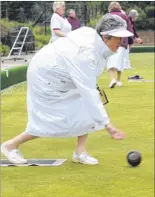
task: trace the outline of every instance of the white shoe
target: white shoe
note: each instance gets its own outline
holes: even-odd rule
[[[112,80],[109,85],[109,88],[114,88],[116,84],[117,83],[115,79],[112,79]]]
[[[3,143],[1,146],[1,152],[11,163],[18,164],[22,164],[27,163],[27,160],[24,159],[22,155],[18,149],[14,149],[10,151],[8,151],[5,147]]]
[[[78,154],[74,152],[73,154],[72,161],[78,163],[86,164],[90,165],[94,165],[98,164],[98,160],[92,157],[85,152],[84,152],[79,155]]]
[[[120,87],[124,84],[122,82],[118,81],[117,80],[116,86]]]

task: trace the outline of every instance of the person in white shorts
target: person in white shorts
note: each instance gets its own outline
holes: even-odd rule
[[[59,38],[61,37],[65,37],[67,34],[68,33],[72,30],[72,28],[69,22],[68,22],[67,18],[64,17],[65,9],[65,2],[57,1],[56,0],[53,4],[53,10],[54,12],[52,16],[50,25],[51,31],[51,35],[52,33],[51,37],[50,42],[54,42],[55,41]]]
[[[111,137],[115,139],[123,139],[125,135],[111,124],[107,113],[101,100],[99,92],[97,89],[97,77],[101,75],[106,65],[106,61],[107,57],[116,52],[121,42],[121,37],[128,36],[132,36],[133,34],[126,30],[126,23],[118,16],[107,14],[101,18],[97,25],[96,30],[88,27],[83,27],[71,32],[65,37],[59,39],[53,43],[47,45],[37,52],[30,62],[27,73],[27,100],[28,122],[25,132],[3,143],[1,147],[1,152],[7,159],[13,163],[26,163],[27,161],[23,157],[18,148],[22,144],[30,140],[40,137],[54,137],[61,138],[77,137],[77,145],[72,158],[73,162],[80,162],[80,163],[93,165],[98,164],[98,160],[88,154],[86,150],[86,142],[89,133],[100,130],[105,128]],[[110,35],[112,39],[108,39]]]
[[[122,39],[122,42],[120,47],[118,47],[117,53],[108,58],[107,65],[107,70],[109,73],[110,77],[110,81],[109,88],[114,88],[115,86],[115,85],[120,87],[121,85],[122,87],[121,76],[121,75],[124,69],[125,63],[125,59],[128,43],[128,39],[127,37]],[[129,19],[127,15],[123,12],[121,7],[119,3],[117,2],[111,2],[108,9],[111,14],[120,16],[126,23],[127,27],[127,29],[131,31],[131,28]],[[117,74],[117,79],[116,76],[116,72]]]

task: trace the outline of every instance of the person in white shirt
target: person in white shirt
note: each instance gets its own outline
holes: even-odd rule
[[[67,18],[64,17],[65,9],[65,2],[60,1],[59,3],[59,1],[55,1],[53,4],[53,10],[54,12],[51,18],[50,29],[51,27],[51,35],[52,33],[51,37],[50,42],[54,42],[55,41],[59,38],[61,37],[65,37],[69,31],[70,32],[72,29],[72,28],[70,24],[67,19]]]
[[[77,137],[77,145],[72,160],[76,162],[93,165],[98,164],[98,160],[87,154],[86,149],[86,142],[89,133],[100,130],[105,128],[113,139],[124,139],[124,134],[114,127],[110,122],[108,115],[100,98],[99,92],[96,87],[97,81],[97,77],[101,75],[106,65],[107,58],[112,54],[116,52],[118,47],[121,43],[121,37],[127,36],[132,36],[133,34],[126,30],[126,25],[123,19],[118,16],[107,14],[101,18],[96,27],[96,30],[88,27],[83,27],[71,32],[65,37],[59,39],[55,42],[45,46],[33,57],[29,65],[27,75],[27,100],[28,122],[25,132],[8,141],[4,142],[1,147],[1,152],[7,159],[13,163],[26,163],[27,161],[18,150],[19,146],[28,141],[40,137]]]

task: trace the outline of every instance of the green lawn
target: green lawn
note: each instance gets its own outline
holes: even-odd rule
[[[105,71],[99,80],[100,84],[104,87],[110,102],[107,106],[108,112],[113,124],[125,131],[126,139],[122,141],[115,141],[109,138],[107,132],[98,132],[90,134],[87,145],[88,152],[98,159],[100,163],[97,167],[71,163],[71,158],[75,145],[77,139],[38,139],[27,143],[22,146],[21,150],[26,158],[68,158],[67,162],[59,167],[14,167],[2,168],[2,181],[1,185],[2,191],[2,197],[153,197],[154,195],[154,83],[148,83],[128,82],[126,77],[138,74],[149,80],[154,80],[154,53],[148,54],[131,54],[132,66],[137,69],[125,71],[122,78],[124,86],[120,88],[110,89],[107,88],[109,81],[108,75]],[[2,122],[2,127],[1,140],[2,142],[24,131],[27,119],[26,106],[26,87],[23,86],[7,93],[2,93]],[[129,150],[139,150],[142,154],[143,160],[140,166],[136,168],[130,168],[126,161],[126,156]]]

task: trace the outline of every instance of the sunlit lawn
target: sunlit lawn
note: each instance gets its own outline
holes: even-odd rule
[[[124,86],[120,88],[111,89],[107,89],[109,81],[108,75],[105,71],[98,82],[104,87],[108,96],[109,102],[107,109],[112,122],[116,126],[124,130],[127,138],[123,141],[115,141],[110,138],[106,132],[98,132],[90,134],[87,145],[88,152],[98,159],[100,163],[98,166],[89,166],[71,163],[71,157],[76,143],[76,139],[38,139],[25,144],[20,148],[26,158],[67,158],[67,162],[59,167],[2,167],[2,181],[1,185],[2,193],[2,197],[153,197],[154,195],[154,83],[132,82],[128,82],[127,77],[137,74],[149,80],[154,80],[154,54],[131,54],[132,65],[135,69],[125,71],[122,78]],[[24,85],[2,94],[1,108],[2,112],[1,140],[2,142],[24,131],[27,122],[26,101],[26,85]],[[142,154],[143,160],[140,166],[136,168],[130,168],[126,161],[126,156],[129,150],[139,150]]]

